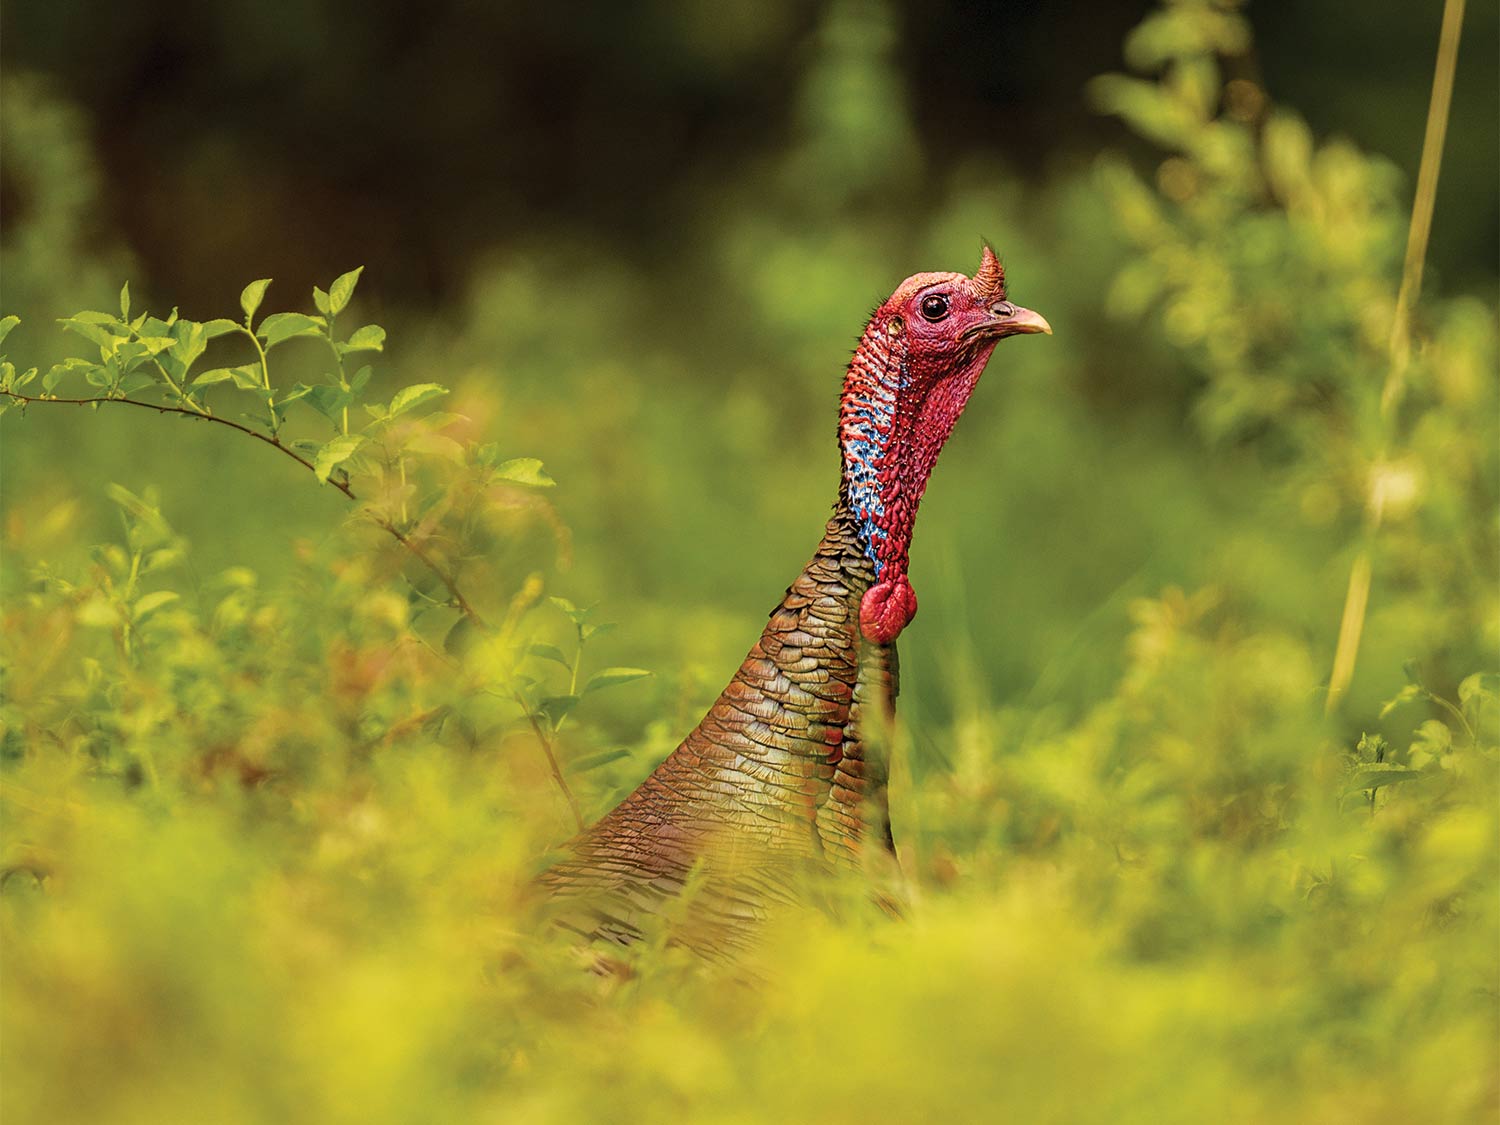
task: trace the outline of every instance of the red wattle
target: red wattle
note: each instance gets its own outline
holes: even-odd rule
[[[890,644],[915,617],[917,610],[916,595],[906,575],[901,573],[894,581],[880,582],[868,589],[862,598],[860,610],[860,630],[865,639],[875,644]]]

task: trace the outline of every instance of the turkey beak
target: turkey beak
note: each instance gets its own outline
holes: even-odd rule
[[[998,336],[1003,337],[1020,334],[1052,334],[1052,330],[1047,320],[1037,312],[1002,301],[990,310],[996,319],[988,326],[990,331]]]

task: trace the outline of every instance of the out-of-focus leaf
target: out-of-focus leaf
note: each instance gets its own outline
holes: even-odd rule
[[[531,458],[513,458],[494,467],[494,474],[497,478],[515,483],[537,487],[553,487],[556,482],[545,472],[539,459]]]
[[[529,652],[533,655],[543,659],[552,661],[567,669],[571,669],[571,662],[561,650],[553,645],[545,643],[533,643],[529,648]]]
[[[138,622],[142,621],[158,609],[179,599],[180,595],[174,591],[162,590],[147,594],[138,599],[132,608],[132,619]]]
[[[538,702],[537,711],[548,719],[550,723],[554,728],[559,725],[576,706],[579,701],[579,697],[574,695],[559,695],[544,698]]]
[[[648,670],[626,667],[608,667],[590,676],[581,694],[586,695],[594,691],[648,677],[654,674]]]

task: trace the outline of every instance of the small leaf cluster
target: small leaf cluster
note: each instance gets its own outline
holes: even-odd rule
[[[613,623],[595,621],[595,607],[580,608],[567,598],[552,596],[547,602],[571,624],[574,641],[571,656],[556,644],[540,641],[532,642],[526,650],[541,674],[522,674],[517,677],[516,699],[528,717],[545,737],[556,738],[567,720],[584,698],[599,690],[635,681],[653,675],[649,670],[622,666],[605,667],[583,678],[582,672],[585,647],[591,639],[613,629]],[[626,756],[628,751],[614,749],[586,755],[573,763],[573,770],[584,772]]]

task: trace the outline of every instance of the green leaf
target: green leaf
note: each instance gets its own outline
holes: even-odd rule
[[[128,279],[122,286],[119,297],[120,316],[122,320],[128,322],[130,318],[130,297]]]
[[[576,624],[582,623],[589,616],[589,611],[580,609],[570,600],[564,597],[552,596],[547,599],[552,605],[563,613]]]
[[[1397,694],[1383,705],[1379,713],[1379,717],[1382,721],[1393,711],[1405,703],[1425,696],[1425,690],[1415,684],[1408,683]]]
[[[553,645],[544,643],[533,643],[529,649],[530,654],[546,660],[550,660],[571,671],[571,663],[561,649]]]
[[[86,322],[75,317],[62,319],[59,322],[65,330],[71,331],[105,348],[112,348],[118,339],[102,326]]]
[[[351,390],[356,394],[361,393],[370,381],[373,373],[372,368],[368,365],[362,365],[355,373],[350,381]]]
[[[377,325],[366,325],[356,330],[340,347],[342,352],[367,351],[383,351],[386,333],[383,328]]]
[[[619,748],[584,755],[570,764],[570,770],[577,773],[587,772],[612,762],[629,756],[629,751]]]
[[[144,335],[139,337],[138,342],[145,345],[149,354],[154,356],[174,346],[177,342],[171,335],[148,336]]]
[[[314,458],[314,467],[320,481],[327,481],[333,469],[348,460],[366,440],[362,435],[350,434],[336,437],[322,446]]]
[[[168,589],[147,594],[138,599],[132,608],[132,619],[138,622],[143,620],[153,612],[165,605],[179,599],[179,594]]]
[[[208,321],[202,325],[205,339],[212,339],[238,330],[242,327],[234,321],[222,318],[218,318]]]
[[[1474,673],[1462,680],[1458,686],[1457,693],[1461,704],[1466,708],[1473,704],[1493,696],[1494,692],[1485,684],[1486,674],[1482,673]],[[3,332],[0,332],[0,339],[3,339]]]
[[[181,371],[186,372],[205,350],[207,344],[202,325],[188,320],[178,320],[173,327],[174,345],[167,351],[181,366]]]
[[[448,389],[436,383],[414,384],[401,389],[393,398],[390,405],[390,416],[393,417],[426,402],[449,393]]]
[[[495,466],[494,473],[496,477],[516,483],[536,487],[553,487],[556,482],[543,469],[541,460],[534,458],[515,458]]]
[[[537,712],[546,717],[554,729],[560,724],[579,702],[579,697],[574,695],[561,695],[543,698],[537,705]]]
[[[257,329],[257,334],[264,338],[268,349],[282,342],[299,336],[318,335],[325,322],[319,317],[314,317],[299,313],[278,313],[266,317]]]
[[[343,311],[352,296],[364,266],[361,266],[338,277],[331,285],[329,291],[330,315],[336,315]]]
[[[327,317],[330,313],[330,307],[329,294],[320,287],[315,286],[313,290],[314,305],[320,313]]]
[[[319,384],[310,387],[305,396],[309,405],[332,421],[338,421],[342,410],[353,401],[352,393],[334,385]]]
[[[120,613],[117,607],[102,596],[95,594],[77,608],[77,621],[86,627],[101,628],[111,628],[120,624]]]
[[[74,314],[72,319],[84,323],[101,326],[110,330],[115,336],[128,336],[130,331],[126,324],[112,314],[87,310]]]
[[[13,315],[9,315],[0,320],[0,343],[2,343],[11,330],[15,328],[20,322],[20,317]]]
[[[1350,792],[1376,789],[1421,777],[1421,771],[1386,763],[1373,763],[1361,767],[1350,774],[1345,785],[1345,791]]]
[[[441,434],[429,431],[424,429],[412,435],[405,444],[404,449],[411,452],[443,459],[462,467],[465,462],[465,450],[459,443]]]
[[[1417,728],[1412,745],[1413,750],[1421,749],[1435,756],[1440,756],[1449,752],[1452,748],[1452,730],[1440,720],[1430,719],[1421,723]]]
[[[243,289],[240,298],[240,303],[245,315],[247,326],[251,323],[256,312],[262,303],[266,290],[272,279],[267,278],[253,281]]]
[[[169,540],[172,535],[171,529],[161,514],[158,507],[117,483],[108,483],[105,487],[106,493],[111,500],[135,519],[141,527],[153,533],[152,541],[159,542]]]
[[[582,694],[586,695],[594,691],[651,676],[653,673],[647,670],[627,667],[610,667],[592,675],[583,689]]]
[[[445,636],[443,644],[444,651],[451,656],[460,656],[472,646],[479,636],[477,628],[467,616],[461,614]]]
[[[298,382],[291,391],[275,400],[274,405],[278,411],[283,411],[286,406],[305,397],[312,391],[314,387]]]
[[[193,386],[207,386],[232,380],[236,386],[242,389],[253,390],[264,389],[261,382],[259,368],[252,365],[242,365],[234,368],[221,368],[205,371],[192,380]]]

